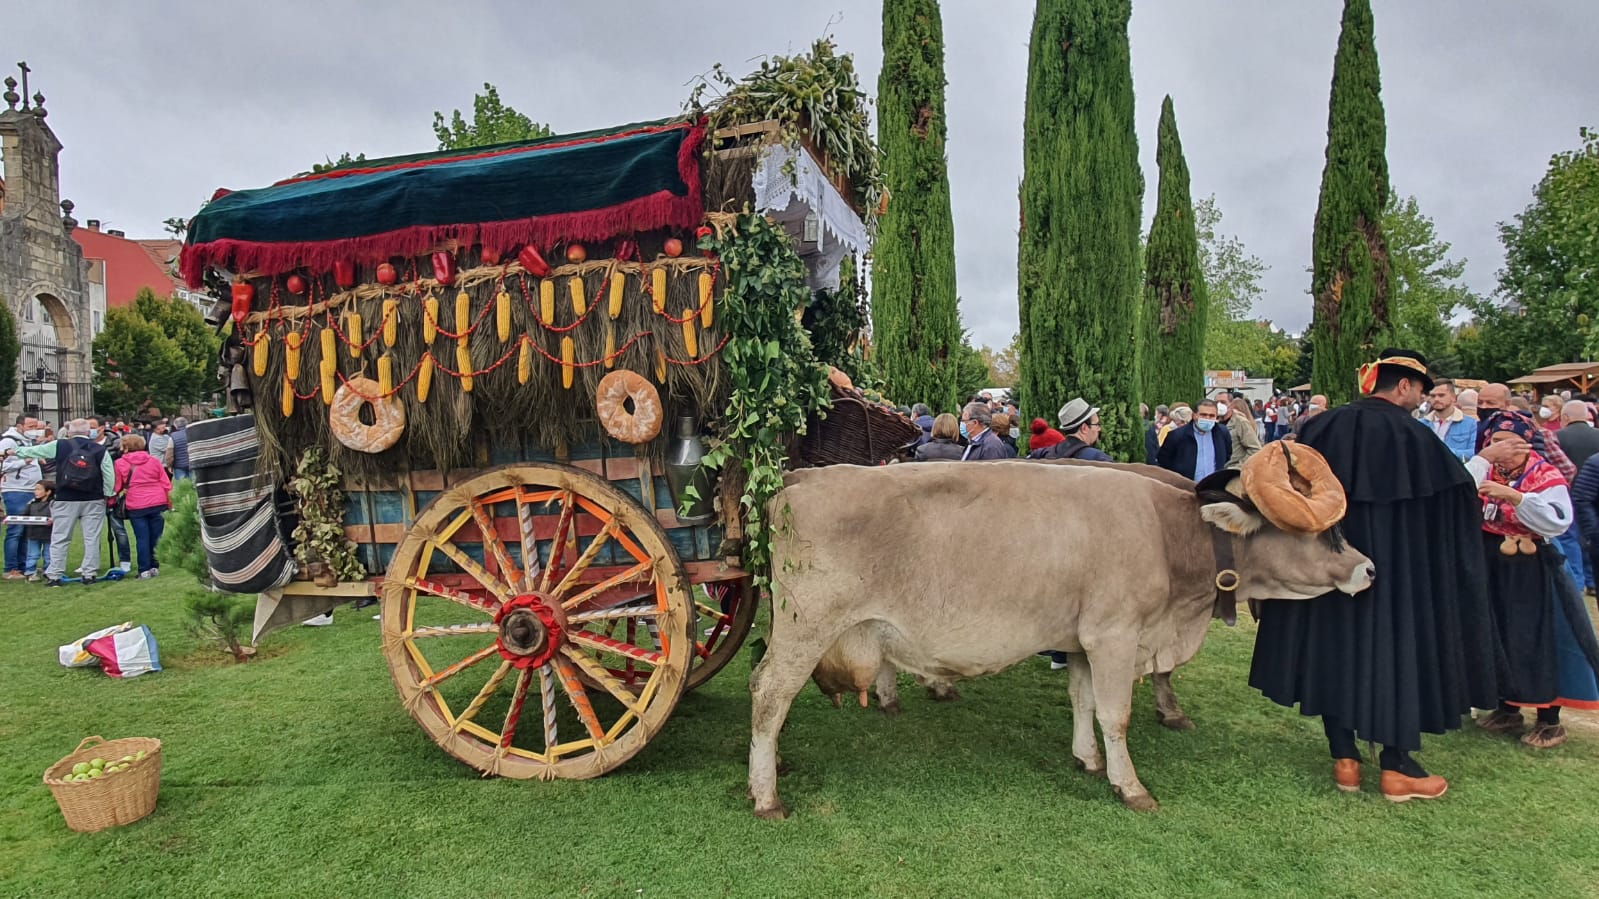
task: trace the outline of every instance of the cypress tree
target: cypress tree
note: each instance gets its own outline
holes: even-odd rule
[[[1027,414],[1053,419],[1055,410],[1075,395],[1101,408],[1102,446],[1123,460],[1141,458],[1142,446],[1137,405],[1135,324],[1140,304],[1140,224],[1143,183],[1138,162],[1128,30],[1131,0],[1038,0],[1032,29],[1024,131],[1024,164],[1019,269],[1021,400]]]
[[[878,142],[884,154],[884,173],[891,200],[880,222],[873,260],[872,316],[876,358],[889,395],[900,403],[925,402],[937,412],[956,409],[955,363],[961,337],[956,289],[953,226],[946,157],[945,82],[941,17],[937,0],[885,0],[883,8],[884,61],[879,82],[878,109]]]
[[[1348,402],[1356,393],[1359,365],[1371,360],[1384,343],[1390,327],[1390,260],[1381,222],[1390,186],[1385,153],[1386,129],[1374,39],[1374,24],[1369,0],[1346,0],[1332,81],[1326,158],[1313,237],[1313,385],[1334,404]]]
[[[1144,308],[1139,322],[1143,330],[1141,348],[1142,397],[1152,405],[1182,400],[1195,403],[1203,394],[1203,364],[1208,304],[1199,255],[1197,230],[1192,208],[1189,171],[1182,151],[1172,100],[1169,94],[1163,101],[1158,131],[1157,162],[1159,169],[1158,201],[1145,255]]]

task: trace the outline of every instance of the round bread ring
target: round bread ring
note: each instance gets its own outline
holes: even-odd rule
[[[611,372],[600,380],[596,393],[596,409],[599,420],[607,433],[614,438],[630,444],[642,444],[654,439],[660,433],[664,418],[664,412],[657,390],[647,379],[632,371],[623,369]],[[628,413],[625,404],[631,398],[634,410]]]
[[[1242,468],[1242,482],[1245,494],[1271,523],[1286,531],[1311,534],[1323,532],[1342,520],[1348,507],[1344,490],[1324,457],[1310,447],[1284,441],[1274,441],[1246,461]]]
[[[340,443],[356,451],[375,454],[393,447],[399,440],[405,430],[405,410],[400,400],[392,395],[382,398],[379,382],[362,376],[348,378],[336,391],[329,412],[331,430]],[[373,409],[374,424],[368,425],[360,421],[359,412],[362,406],[370,403]]]

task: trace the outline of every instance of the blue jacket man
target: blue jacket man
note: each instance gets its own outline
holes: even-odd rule
[[[1171,432],[1159,449],[1156,460],[1161,467],[1197,481],[1225,467],[1232,452],[1232,439],[1227,427],[1217,421],[1217,406],[1213,400],[1203,400],[1196,406],[1194,421]]]
[[[1452,454],[1463,462],[1467,461],[1475,454],[1478,435],[1478,422],[1466,417],[1456,402],[1457,391],[1452,379],[1438,379],[1428,395],[1431,410],[1421,421],[1443,441]]]

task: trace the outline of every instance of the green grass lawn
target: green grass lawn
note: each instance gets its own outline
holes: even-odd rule
[[[174,571],[158,580],[55,589],[11,582],[0,585],[0,896],[1094,896],[1596,895],[1599,887],[1599,731],[1577,728],[1568,746],[1539,754],[1474,730],[1431,739],[1421,760],[1453,783],[1440,802],[1390,805],[1376,793],[1374,767],[1360,796],[1335,792],[1318,722],[1268,703],[1244,684],[1253,630],[1216,628],[1199,658],[1179,672],[1178,689],[1199,730],[1180,734],[1157,726],[1147,686],[1138,690],[1131,746],[1141,777],[1165,807],[1151,816],[1128,812],[1071,761],[1065,677],[1038,658],[996,677],[963,685],[964,702],[934,705],[910,687],[898,719],[853,707],[835,710],[811,687],[796,704],[781,746],[793,770],[781,782],[793,819],[758,822],[744,797],[748,732],[747,662],[741,658],[706,688],[685,698],[665,731],[626,767],[600,780],[550,783],[484,780],[434,747],[406,715],[392,690],[369,613],[340,609],[333,628],[295,628],[267,639],[260,659],[241,666],[198,644],[181,626],[184,579]],[[90,836],[68,832],[40,775],[87,734],[160,737],[166,750],[160,806],[143,822]],[[128,618],[149,625],[161,641],[166,671],[127,682],[56,666],[56,645]]]

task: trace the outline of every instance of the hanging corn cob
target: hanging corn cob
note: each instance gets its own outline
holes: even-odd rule
[[[337,345],[335,331],[330,327],[323,327],[320,331],[319,335],[321,350],[321,360],[324,365],[332,364],[336,365],[337,359]]]
[[[585,314],[587,306],[584,294],[584,282],[582,276],[572,276],[569,280],[569,290],[571,302],[575,316],[581,317]]]
[[[471,392],[473,385],[473,373],[472,361],[467,338],[464,334],[459,340],[456,350],[457,369],[460,373],[460,380],[463,391]]]
[[[285,338],[286,350],[285,377],[286,381],[291,382],[298,378],[300,366],[301,348],[303,337],[302,331],[290,331]]]
[[[611,275],[608,312],[612,320],[618,319],[622,310],[626,284],[626,274],[617,269]]]
[[[431,346],[435,339],[437,332],[437,324],[439,312],[439,300],[430,293],[424,302],[423,338],[426,345]]]
[[[497,293],[495,300],[496,304],[496,321],[498,337],[502,343],[509,341],[511,333],[511,295],[503,289]]]
[[[708,329],[712,326],[714,319],[714,303],[713,292],[714,278],[710,272],[706,271],[700,274],[698,280],[700,307],[700,318],[702,327]]]
[[[667,289],[667,273],[665,267],[656,267],[652,272],[652,303],[655,313],[663,313],[665,308]]]
[[[425,403],[430,391],[434,365],[433,357],[430,352],[423,355],[417,377],[417,395],[419,403]]]
[[[380,356],[377,363],[380,393],[384,398],[393,393],[394,388],[393,373],[393,359],[388,353]]]
[[[260,377],[264,376],[267,369],[270,344],[270,334],[264,330],[257,335],[253,350],[253,362],[252,369],[255,376]]]
[[[667,358],[663,349],[657,348],[656,353],[656,376],[659,383],[663,385],[667,384]]]
[[[352,358],[358,358],[362,355],[363,332],[363,320],[360,311],[351,310],[345,317],[345,330],[349,345],[349,351]]]
[[[683,311],[683,318],[682,327],[684,340],[689,360],[697,358],[698,354],[697,337],[695,319],[696,309],[688,308]]]
[[[531,375],[532,363],[532,341],[530,337],[524,334],[521,339],[518,360],[518,382],[523,385],[527,384]]]
[[[331,405],[336,388],[336,356],[323,357],[320,368],[320,393],[324,405]]]
[[[564,336],[561,341],[562,373],[563,387],[569,389],[573,386],[575,374],[575,345],[572,337]]]
[[[294,408],[295,393],[292,381],[286,379],[282,382],[281,403],[281,410],[283,417],[288,418],[292,416]]]
[[[605,327],[604,362],[604,367],[608,370],[613,369],[615,362],[615,330],[612,322],[606,322]]]
[[[386,347],[394,347],[397,337],[398,301],[394,299],[385,299],[382,304],[382,324],[383,342]]]
[[[540,317],[542,322],[547,325],[553,324],[555,311],[555,285],[553,279],[546,278],[540,281]]]

